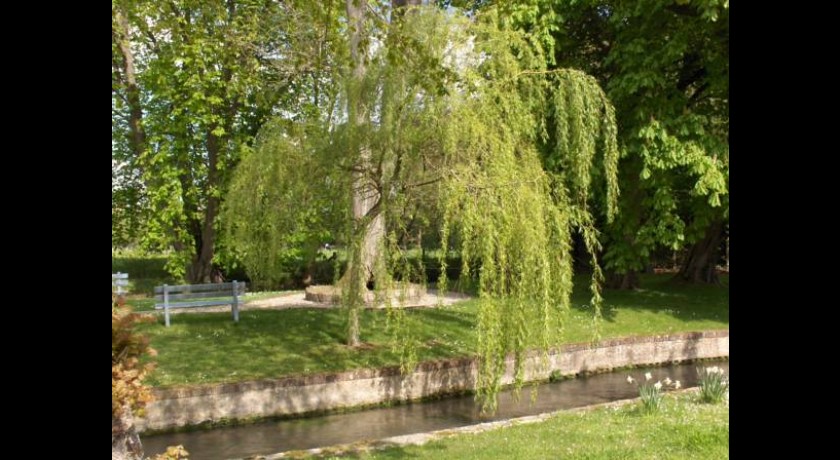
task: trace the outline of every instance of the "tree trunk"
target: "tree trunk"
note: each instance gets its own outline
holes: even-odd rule
[[[375,282],[375,266],[379,257],[384,236],[385,222],[384,215],[375,208],[381,196],[376,189],[370,188],[364,195],[356,194],[353,201],[354,215],[357,225],[363,226],[361,239],[359,263],[360,277],[359,282],[361,286],[367,288],[370,283]]]
[[[146,147],[146,134],[142,122],[142,108],[140,98],[140,89],[136,79],[136,72],[134,64],[134,57],[130,47],[129,25],[126,16],[120,11],[116,9],[115,14],[118,29],[112,33],[117,41],[122,59],[122,65],[118,66],[121,73],[121,82],[125,88],[127,104],[129,108],[129,126],[131,134],[130,144],[134,157],[139,160]]]
[[[634,269],[623,274],[614,272],[607,274],[606,287],[610,289],[616,289],[627,290],[639,288],[640,284],[638,274]]]
[[[723,222],[719,220],[715,220],[707,229],[704,237],[693,245],[686,258],[679,272],[676,276],[676,279],[692,283],[696,283],[717,284],[719,281],[716,269],[716,263],[722,236]]]
[[[216,126],[212,126],[207,135],[206,145],[208,154],[208,183],[207,202],[201,226],[200,235],[196,240],[195,254],[187,274],[190,284],[212,283],[213,266],[212,265],[215,252],[215,243],[216,235],[215,222],[220,206],[220,198],[214,191],[220,187],[218,164],[219,157],[221,153],[221,140],[212,131]]]
[[[134,426],[133,417],[129,408],[125,406],[122,418],[112,418],[112,460],[142,460],[144,456],[142,445]]]
[[[208,201],[201,232],[195,254],[187,271],[187,278],[189,283],[196,284],[213,283],[213,260],[215,252],[215,219],[218,213],[219,203],[219,199],[211,197]]]
[[[725,251],[726,251],[726,262],[725,269],[726,267],[726,272],[729,273],[729,238],[727,235],[726,242],[726,247]]]
[[[214,277],[213,260],[215,253],[216,230],[215,226],[221,203],[220,192],[222,185],[221,173],[218,166],[225,149],[224,133],[221,138],[215,131],[221,127],[226,134],[232,132],[232,125],[239,107],[239,102],[232,100],[226,100],[226,111],[218,115],[224,120],[222,125],[212,124],[208,127],[206,135],[206,146],[208,154],[207,201],[200,232],[200,238],[196,239],[197,246],[189,272],[190,282],[198,284],[205,283],[212,283]],[[228,23],[233,23],[236,15],[236,1],[227,0]],[[222,70],[224,83],[229,85],[234,75],[230,67],[225,66]]]
[[[380,199],[374,187],[371,187],[371,151],[366,145],[356,145],[354,155],[358,155],[353,174],[353,202],[352,207],[354,230],[353,238],[360,238],[359,242],[351,245],[358,254],[350,258],[346,272],[341,281],[342,289],[348,289],[350,294],[347,345],[358,346],[360,333],[359,310],[367,283],[373,274],[373,264],[378,246],[374,236],[374,231],[383,221],[375,217],[371,219],[366,218]],[[352,83],[348,93],[348,111],[350,115],[350,121],[355,128],[360,129],[364,126],[367,112],[362,93],[362,87],[366,72],[366,51],[362,42],[367,1],[362,0],[346,0],[346,8],[350,32],[349,42],[352,65]]]
[[[359,343],[359,325],[358,310],[369,285],[375,282],[375,268],[379,258],[385,234],[385,217],[380,205],[381,192],[379,188],[381,168],[374,168],[371,151],[367,145],[362,144],[354,147],[358,149],[358,160],[355,164],[353,182],[353,204],[354,238],[358,239],[358,256],[351,259],[346,272],[341,281],[343,289],[350,289],[351,296],[347,344],[356,347]],[[367,2],[363,0],[346,0],[346,8],[350,32],[350,52],[353,65],[352,76],[353,84],[348,95],[348,108],[351,123],[358,128],[367,124],[368,108],[362,92],[362,87],[366,74],[367,45],[362,40],[363,35]],[[392,0],[392,15],[401,15],[404,6],[421,4],[419,0]]]

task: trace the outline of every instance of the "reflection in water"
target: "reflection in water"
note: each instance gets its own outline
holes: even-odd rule
[[[480,404],[471,396],[454,397],[440,400],[358,412],[301,419],[268,422],[245,426],[220,428],[206,431],[141,437],[147,455],[164,451],[166,446],[182,444],[190,453],[190,458],[201,460],[227,459],[269,454],[289,450],[305,449],[457,427],[482,422],[512,418],[636,397],[638,393],[636,386],[625,382],[628,374],[641,381],[645,372],[651,371],[654,382],[669,377],[673,380],[680,380],[684,387],[697,386],[696,363],[601,374],[558,382],[539,385],[536,400],[532,405],[529,388],[524,388],[518,402],[514,401],[510,390],[499,395],[499,409],[493,416],[480,414]],[[728,375],[728,361],[713,364],[723,368]]]

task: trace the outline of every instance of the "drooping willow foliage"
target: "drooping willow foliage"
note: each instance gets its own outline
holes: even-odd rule
[[[379,44],[371,54],[363,80],[345,84],[351,97],[363,97],[366,116],[360,123],[348,123],[346,113],[336,112],[315,140],[304,135],[291,142],[287,133],[264,131],[265,140],[241,164],[236,185],[228,197],[229,220],[235,220],[241,231],[233,238],[266,262],[277,248],[289,244],[281,221],[320,223],[343,231],[353,259],[364,236],[352,222],[349,197],[353,192],[351,175],[362,173],[380,196],[374,211],[385,216],[385,233],[379,244],[375,286],[378,291],[399,288],[395,281],[422,280],[422,267],[412,267],[404,256],[408,234],[418,228],[417,221],[440,233],[442,248],[440,292],[447,288],[445,255],[452,249],[460,252],[463,276],[477,280],[480,307],[478,328],[480,365],[479,386],[489,409],[494,407],[509,355],[513,354],[516,386],[523,384],[525,351],[537,347],[547,351],[569,306],[573,273],[571,249],[573,231],[581,231],[593,257],[592,301],[597,317],[600,313],[599,269],[595,257],[599,248],[592,210],[596,195],[607,197],[601,206],[610,220],[615,213],[617,196],[615,123],[613,109],[593,78],[574,70],[546,71],[545,60],[522,34],[502,27],[492,8],[471,19],[449,11],[419,8],[386,26],[370,31]],[[410,316],[400,311],[389,315],[393,328],[408,336],[399,342],[411,345]],[[322,219],[325,203],[346,209]],[[401,348],[408,367],[414,355],[410,346]],[[271,270],[271,263],[253,262],[263,274]],[[322,194],[312,215],[309,197]],[[550,175],[543,169],[543,158],[554,163]],[[593,194],[593,184],[603,184],[604,193]],[[362,168],[359,156],[363,149],[368,156]]]
[[[329,158],[322,158],[328,150],[321,147],[323,138],[319,126],[295,126],[278,119],[264,125],[252,149],[246,152],[230,185],[223,215],[230,241],[245,266],[251,280],[259,286],[273,286],[304,260],[313,259],[320,246],[334,235],[339,216],[348,205],[347,178],[329,164]]]

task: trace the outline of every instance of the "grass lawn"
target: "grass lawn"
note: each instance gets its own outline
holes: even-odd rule
[[[660,413],[649,415],[639,413],[635,404],[584,411],[562,413],[544,422],[509,427],[476,434],[464,434],[430,442],[421,446],[408,446],[352,455],[348,458],[379,459],[413,458],[417,459],[584,459],[729,459],[729,406],[724,404],[709,405],[695,402],[696,393],[666,396]]]
[[[346,312],[338,309],[293,309],[289,310],[243,311],[238,324],[232,322],[230,312],[176,315],[169,329],[159,323],[142,325],[142,330],[149,335],[152,347],[157,350],[157,368],[147,381],[154,386],[165,386],[271,378],[294,374],[315,373],[399,364],[399,357],[391,348],[391,335],[386,331],[387,315],[385,311],[364,311],[362,315],[362,341],[368,345],[357,350],[345,346]],[[643,290],[635,291],[606,291],[601,334],[602,339],[618,337],[729,328],[728,276],[723,277],[724,287],[674,285],[668,282],[671,275],[649,275],[642,279]],[[418,360],[427,360],[473,355],[476,343],[475,327],[478,303],[466,301],[450,307],[412,310],[407,314],[418,343]],[[589,341],[593,337],[591,308],[586,307],[589,296],[586,290],[587,280],[580,277],[572,302],[573,308],[556,343]]]

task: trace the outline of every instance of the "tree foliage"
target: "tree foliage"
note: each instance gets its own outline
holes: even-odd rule
[[[620,275],[617,285],[632,286],[629,276],[645,267],[655,249],[662,247],[677,249],[693,244],[713,252],[702,257],[706,261],[704,270],[713,269],[717,247],[706,236],[719,237],[722,223],[728,220],[728,90],[728,35],[729,13],[727,0],[665,0],[623,1],[600,0],[568,2],[541,0],[523,0],[506,4],[515,26],[543,38],[555,52],[549,61],[552,66],[580,68],[598,78],[616,108],[622,156],[619,175],[622,192],[620,217],[607,230],[605,260],[608,268]]]
[[[618,157],[614,111],[594,79],[574,70],[547,70],[545,56],[522,33],[509,29],[492,8],[473,19],[454,11],[419,8],[408,11],[400,21],[366,23],[368,40],[373,44],[362,79],[345,71],[342,98],[362,98],[366,117],[356,118],[342,110],[320,127],[276,129],[280,122],[264,130],[255,149],[241,164],[228,200],[229,220],[244,223],[237,239],[251,248],[284,246],[289,234],[273,232],[279,221],[294,226],[311,208],[327,227],[342,232],[353,254],[358,254],[364,235],[354,221],[351,196],[360,174],[376,191],[375,214],[388,217],[376,264],[376,290],[394,289],[407,279],[393,276],[405,265],[404,246],[400,244],[416,209],[408,204],[420,199],[438,213],[444,254],[451,248],[461,251],[464,275],[476,277],[481,305],[479,324],[482,387],[490,407],[500,386],[505,360],[512,352],[516,360],[516,382],[522,384],[522,359],[529,346],[549,346],[559,319],[568,309],[572,286],[571,235],[576,228],[585,231],[593,248],[598,246],[591,206],[593,176],[602,177],[609,217],[614,215],[618,192],[615,171]],[[544,173],[540,151],[549,144],[559,167],[554,174]],[[593,277],[593,303],[599,311],[598,270]],[[395,314],[396,329],[406,318]],[[445,290],[447,279],[442,276],[438,286]],[[319,215],[328,203],[337,207]]]
[[[627,219],[611,233],[609,261],[617,271],[639,270],[639,260],[632,253],[641,249],[643,258],[659,244],[676,249],[688,244],[700,247],[708,234],[719,242],[721,222],[728,219],[729,108],[728,65],[728,1],[704,1],[699,2],[646,2],[631,8],[620,3],[611,15],[609,25],[615,36],[604,66],[613,74],[606,88],[621,114],[620,121],[627,127],[624,139],[629,155],[638,156],[640,161],[628,161],[626,176],[628,194],[641,199],[641,206],[634,209],[628,202]],[[705,278],[689,277],[691,281],[713,281],[718,245],[713,243],[706,249]]]
[[[306,133],[304,128],[281,120],[273,120],[265,125],[256,140],[253,149],[249,148],[237,170],[227,195],[228,199],[223,216],[231,246],[245,266],[251,280],[259,285],[274,286],[297,268],[314,260],[321,245],[332,240],[340,230],[348,200],[346,178],[330,165],[329,149],[319,147],[320,131]],[[310,129],[318,130],[317,125]]]
[[[209,281],[216,252],[219,211],[231,170],[266,118],[280,108],[300,113],[313,112],[330,95],[318,88],[329,69],[329,62],[321,59],[334,26],[322,17],[329,4],[248,0],[230,0],[153,2],[141,0],[113,0],[112,7],[112,149],[114,199],[112,209],[113,234],[125,240],[139,235],[149,247],[174,249],[175,258],[169,268],[195,282]],[[124,231],[124,227],[143,229],[134,233]],[[312,27],[312,21],[323,21],[323,27]]]
[[[135,414],[141,411],[145,405],[151,398],[149,388],[143,386],[141,382],[144,375],[152,369],[152,364],[140,364],[140,357],[146,354],[154,355],[154,351],[148,345],[148,339],[134,331],[135,324],[141,321],[141,317],[131,312],[130,308],[119,306],[115,300],[112,304],[112,417],[121,417],[126,410],[131,410]]]
[[[141,357],[146,354],[154,356],[155,351],[149,347],[147,338],[135,332],[133,327],[142,320],[140,316],[131,312],[130,308],[122,306],[118,301],[116,295],[112,293],[112,450],[136,456],[143,452],[133,424],[133,415],[142,415],[145,406],[151,399],[151,389],[143,384],[142,380],[153,366],[141,363]]]
[[[112,292],[112,458],[133,459],[143,458],[143,449],[134,426],[133,418],[144,414],[145,407],[152,399],[151,388],[143,383],[143,379],[155,366],[151,363],[143,363],[141,359],[145,356],[156,356],[156,351],[149,346],[148,338],[136,332],[135,328],[139,323],[154,321],[151,316],[144,317],[132,312],[130,307],[124,305],[121,297]],[[189,454],[182,446],[169,446],[165,453],[156,455],[154,460],[175,460],[188,458]]]

